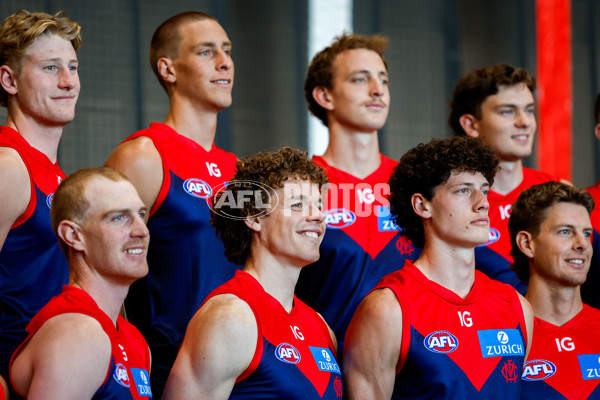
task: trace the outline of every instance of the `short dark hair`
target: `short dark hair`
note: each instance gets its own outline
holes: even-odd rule
[[[232,262],[242,266],[250,255],[250,247],[252,239],[252,232],[246,225],[244,221],[246,217],[258,215],[262,212],[257,206],[256,197],[252,196],[240,207],[235,207],[227,201],[218,201],[226,194],[227,198],[236,199],[240,198],[238,193],[247,190],[255,190],[257,184],[261,186],[260,194],[264,203],[268,203],[273,191],[283,187],[288,179],[295,178],[317,184],[320,188],[328,182],[327,177],[321,167],[309,159],[306,152],[288,147],[284,147],[278,151],[272,152],[262,152],[250,157],[246,157],[236,163],[237,171],[224,190],[216,194],[213,203],[213,212],[211,218],[211,222],[224,245],[226,257]]]
[[[207,13],[196,11],[190,11],[177,14],[169,18],[160,25],[154,33],[151,40],[149,60],[152,69],[162,87],[166,90],[166,84],[159,73],[157,64],[159,59],[163,57],[173,60],[177,59],[179,55],[179,51],[182,40],[180,28],[187,23],[198,21],[209,20],[218,21],[213,17]]]
[[[511,254],[514,258],[513,269],[524,284],[528,284],[530,274],[529,259],[518,247],[516,241],[517,234],[522,231],[528,232],[534,237],[539,234],[541,226],[546,218],[547,210],[554,205],[563,202],[584,206],[590,215],[595,205],[593,197],[585,189],[554,181],[544,183],[535,185],[523,191],[512,206],[510,218],[508,224],[512,249]]]
[[[331,89],[333,80],[333,64],[337,56],[344,51],[356,49],[365,49],[374,51],[380,56],[387,70],[387,62],[384,56],[384,52],[389,42],[389,38],[378,35],[364,36],[352,33],[344,33],[343,35],[335,37],[333,43],[329,46],[322,50],[314,56],[309,66],[305,82],[304,89],[305,98],[308,104],[308,110],[326,126],[328,126],[326,110],[317,103],[313,97],[312,91],[316,87],[323,87]]]
[[[500,87],[505,86],[514,86],[521,83],[525,84],[532,94],[535,92],[536,86],[535,78],[529,74],[527,70],[523,68],[516,68],[508,64],[498,64],[474,70],[462,77],[455,86],[450,103],[450,113],[448,122],[455,135],[467,135],[459,121],[460,117],[466,114],[470,114],[474,116],[478,119],[482,118],[481,106],[487,97],[498,93]]]
[[[492,185],[497,171],[499,162],[493,151],[479,139],[463,136],[456,136],[446,139],[434,139],[426,144],[420,144],[403,155],[398,164],[394,169],[389,181],[390,189],[389,201],[392,216],[401,229],[400,235],[407,237],[417,247],[424,247],[424,238],[423,219],[414,212],[411,201],[413,194],[420,193],[428,200],[432,199],[438,186],[448,181],[452,173],[469,172],[480,172]]]

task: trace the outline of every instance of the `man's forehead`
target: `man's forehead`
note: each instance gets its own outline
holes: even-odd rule
[[[378,53],[373,50],[365,48],[357,48],[355,49],[348,49],[337,54],[332,63],[332,69],[335,76],[335,71],[341,71],[354,73],[363,70],[372,68],[372,64],[378,64],[376,73],[388,73],[382,58]]]

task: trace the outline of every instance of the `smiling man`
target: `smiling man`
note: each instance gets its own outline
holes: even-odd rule
[[[147,277],[134,284],[126,302],[127,316],[148,339],[153,355],[153,393],[159,398],[190,318],[211,291],[231,278],[239,267],[227,261],[222,244],[217,238],[209,222],[210,216],[207,200],[215,188],[233,177],[237,157],[215,146],[214,141],[218,113],[231,105],[234,74],[234,65],[231,56],[232,44],[223,28],[212,16],[201,12],[184,12],[168,19],[158,27],[153,36],[150,48],[150,66],[169,97],[170,107],[163,123],[152,123],[149,128],[133,134],[110,155],[105,165],[123,172],[132,181],[150,212],[149,227],[153,239],[149,251],[148,259],[150,271]]]
[[[487,194],[498,167],[498,161],[491,149],[478,140],[465,137],[455,137],[445,140],[434,140],[411,149],[401,159],[390,179],[390,198],[391,212],[404,235],[423,250],[416,262],[406,261],[403,268],[384,277],[359,306],[348,329],[344,351],[344,376],[349,399],[481,398],[492,399],[518,399],[520,392],[519,376],[530,341],[533,322],[529,303],[510,286],[491,279],[475,269],[474,248],[488,240],[489,227]]]
[[[335,337],[321,316],[293,295],[301,268],[319,258],[319,247],[325,231],[321,191],[327,180],[323,170],[307,158],[306,153],[286,147],[277,152],[260,154],[240,160],[235,177],[217,197],[212,221],[231,261],[245,265],[234,278],[214,291],[192,319],[166,387],[164,399],[258,399],[284,399],[297,400],[338,399],[343,395],[341,373],[335,357],[336,349]],[[266,212],[258,203],[268,205]]]
[[[477,137],[493,149],[501,164],[489,194],[490,240],[475,250],[477,268],[493,278],[512,285],[524,295],[526,288],[511,269],[512,258],[510,254],[511,247],[508,226],[512,203],[516,200],[520,192],[532,185],[558,179],[550,175],[523,166],[523,160],[531,154],[534,137],[536,132],[535,101],[533,95],[536,87],[535,80],[524,68],[516,68],[507,64],[499,64],[471,71],[459,80],[455,87],[450,104],[449,124],[455,135]]]
[[[531,304],[535,316],[533,342],[522,377],[522,399],[592,399],[600,397],[600,378],[597,373],[600,348],[597,337],[600,330],[600,311],[583,303],[581,296],[581,286],[586,280],[593,254],[591,239],[593,231],[590,216],[595,202],[586,190],[553,181],[533,186],[522,193],[514,204],[509,224],[514,260],[514,268],[523,282],[529,285],[526,297]]]
[[[26,328],[29,335],[13,356],[10,373],[11,381],[18,394],[28,399],[146,399],[151,398],[149,382],[150,360],[149,348],[139,331],[118,314],[132,282],[146,275],[148,271],[146,257],[149,237],[146,225],[147,209],[132,184],[119,172],[106,168],[90,168],[76,172],[65,179],[55,193],[52,210],[52,226],[69,264],[69,284],[63,287],[63,291],[40,310]]]
[[[0,104],[8,109],[6,126],[0,126],[0,365],[0,377],[7,377],[10,356],[25,336],[25,327],[34,314],[55,295],[59,294],[62,286],[68,282],[67,262],[56,241],[50,224],[50,205],[54,191],[65,175],[57,164],[57,151],[64,127],[73,120],[80,88],[76,50],[81,46],[80,25],[62,14],[31,13],[22,10],[2,21],[0,28]]]

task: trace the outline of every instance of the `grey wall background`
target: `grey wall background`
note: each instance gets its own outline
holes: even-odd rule
[[[163,121],[168,105],[168,99],[149,68],[147,58],[151,34],[161,22],[175,13],[193,9],[207,12],[219,19],[233,43],[233,54],[236,72],[232,107],[220,113],[216,141],[218,145],[241,156],[286,145],[307,149],[307,113],[303,96],[303,84],[307,63],[307,0],[105,0],[101,2],[74,0],[1,0],[0,17],[4,18],[22,8],[53,13],[61,9],[83,26],[84,45],[79,52],[82,88],[75,120],[66,127],[59,151],[59,162],[67,174],[85,166],[102,165],[115,146],[130,134],[145,127],[152,121]],[[380,133],[383,153],[397,159],[412,146],[435,137],[445,137],[451,134],[446,122],[448,111],[447,103],[456,80],[469,70],[493,63],[506,62],[535,71],[535,21],[534,0],[354,0],[354,31],[365,34],[381,33],[391,38],[387,53],[390,69],[391,110],[387,125]],[[573,183],[584,186],[593,185],[600,176],[600,145],[593,135],[593,102],[600,87],[598,57],[600,46],[600,0],[572,0],[574,111]],[[5,120],[5,110],[0,108],[0,121]],[[526,163],[535,167],[534,157]]]

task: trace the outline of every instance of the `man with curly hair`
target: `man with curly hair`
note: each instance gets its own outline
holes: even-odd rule
[[[493,278],[512,285],[524,295],[527,287],[522,284],[510,267],[512,262],[510,240],[507,226],[512,204],[521,192],[532,185],[558,179],[546,173],[523,167],[523,160],[531,155],[533,142],[537,127],[535,115],[535,101],[533,95],[536,88],[535,78],[523,68],[516,68],[507,64],[498,64],[471,71],[461,78],[455,87],[450,104],[449,124],[455,135],[478,138],[491,147],[500,161],[500,166],[488,196],[490,225],[490,240],[475,250],[477,268]]]
[[[243,263],[244,267],[234,278],[212,292],[191,321],[165,389],[165,399],[191,399],[196,398],[225,399],[340,399],[343,392],[340,370],[335,358],[336,346],[335,336],[321,316],[293,295],[301,268],[319,258],[319,248],[325,229],[321,190],[328,180],[321,168],[307,158],[306,153],[286,147],[277,152],[260,154],[238,161],[236,175],[216,197],[211,221],[224,244],[227,257],[234,263]]]
[[[419,255],[410,242],[396,235],[397,226],[390,220],[387,197],[389,190],[388,179],[396,162],[380,153],[377,132],[384,126],[389,112],[390,98],[387,63],[384,54],[389,39],[378,35],[364,36],[356,34],[343,34],[314,57],[309,67],[305,83],[305,96],[310,112],[329,129],[329,144],[324,155],[312,158],[327,174],[331,185],[326,206],[326,221],[328,229],[321,247],[321,259],[303,270],[297,286],[296,294],[323,315],[336,334],[341,354],[346,329],[355,310],[362,299],[384,275],[400,268],[407,257],[415,258]]]
[[[594,205],[593,198],[586,190],[554,181],[533,186],[522,192],[513,207],[509,223],[515,270],[524,283],[528,284],[527,298],[534,311],[534,331],[532,345],[522,378],[522,399],[591,399],[600,397],[599,379],[597,373],[600,344],[597,339],[600,328],[600,311],[583,303],[581,295],[581,286],[586,280],[593,253],[591,239],[593,231],[590,215]]]
[[[519,399],[519,378],[530,341],[532,326],[531,308],[525,299],[509,285],[491,279],[475,269],[474,248],[488,240],[489,227],[487,194],[496,174],[498,162],[492,150],[478,140],[466,137],[455,137],[419,145],[408,151],[401,159],[390,180],[390,206],[401,235],[406,235],[415,245],[424,248],[416,262],[407,261],[402,269],[387,275],[361,303],[349,326],[344,353],[344,375],[349,399],[458,398]]]
[[[60,12],[54,15],[21,10],[5,19],[0,26],[0,105],[7,108],[7,121],[5,126],[0,126],[0,365],[0,376],[7,376],[11,355],[25,335],[25,327],[36,312],[68,282],[68,266],[55,238],[50,223],[50,205],[54,191],[65,175],[57,164],[57,152],[64,126],[73,120],[80,88],[76,50],[81,46],[80,26]]]

